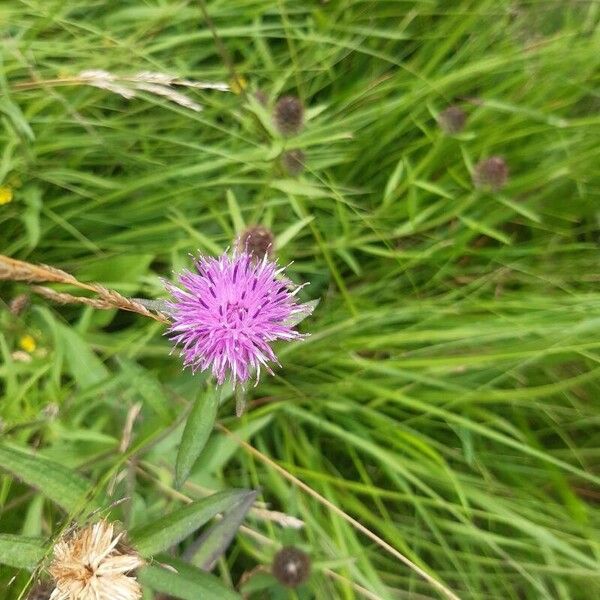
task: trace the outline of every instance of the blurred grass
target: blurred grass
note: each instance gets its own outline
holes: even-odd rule
[[[217,32],[247,88],[244,94],[187,90],[205,109],[198,114],[147,92],[132,101],[90,86],[45,83],[97,68],[125,76],[145,70],[171,73],[190,80],[231,81],[232,76],[195,2],[128,1],[115,4],[30,0],[0,5],[2,40],[0,90],[1,138],[0,183],[12,187],[14,200],[0,207],[0,243],[4,254],[57,266],[130,295],[160,297],[161,279],[189,262],[188,252],[216,252],[230,245],[241,225],[262,222],[285,242],[278,252],[295,281],[311,280],[303,297],[323,299],[315,315],[302,326],[312,334],[306,342],[281,348],[283,368],[251,391],[249,414],[235,420],[231,403],[220,411],[222,423],[446,584],[462,598],[501,599],[539,598],[592,599],[600,595],[600,473],[599,396],[600,304],[598,263],[600,8],[594,1],[423,0],[373,1],[210,0],[206,5]],[[173,490],[173,465],[181,428],[155,442],[195,397],[201,381],[181,371],[158,325],[132,315],[53,306],[33,297],[31,307],[17,319],[1,308],[0,416],[7,439],[29,445],[98,481],[118,466],[114,497],[132,496],[119,515],[130,525],[156,516],[181,499]],[[255,598],[360,598],[425,598],[439,597],[431,586],[222,433],[215,433],[183,493],[196,498],[205,488],[256,487],[269,506],[305,520],[305,529],[296,532],[256,518],[248,523],[266,539],[243,533],[217,569],[224,581],[237,584],[243,572],[268,563],[280,543],[296,543],[311,553],[316,564],[308,586],[286,593],[273,582]],[[49,536],[62,517],[45,499],[6,476],[0,476],[0,532]],[[284,141],[274,130],[267,110],[251,98],[259,88],[273,101],[284,92],[298,94],[307,106],[308,123],[300,136]],[[473,190],[472,166],[489,155],[504,155],[511,170],[508,186],[496,195]],[[141,444],[136,467],[121,469],[118,448],[129,407],[144,403],[133,437]],[[436,114],[456,102],[469,114],[465,131],[450,137],[437,127]],[[301,148],[307,155],[306,173],[294,180],[282,172],[277,159],[283,148]],[[26,576],[5,587],[15,572],[0,566],[0,598],[17,598]],[[35,337],[37,347],[30,362],[14,360],[23,334]],[[6,304],[24,287],[2,284]]]

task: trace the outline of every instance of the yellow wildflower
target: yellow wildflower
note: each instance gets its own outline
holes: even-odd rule
[[[229,82],[230,89],[234,94],[239,95],[247,88],[248,84],[245,78],[239,75],[232,78]]]
[[[11,202],[13,198],[13,192],[11,187],[6,185],[2,185],[4,186],[0,186],[0,205],[6,204]]]
[[[36,349],[37,345],[35,339],[31,335],[27,334],[21,337],[19,341],[19,345],[21,349],[29,353],[31,353]]]

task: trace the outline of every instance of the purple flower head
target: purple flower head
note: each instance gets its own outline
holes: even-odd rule
[[[257,263],[247,251],[222,254],[219,258],[201,257],[195,263],[196,271],[184,271],[179,278],[179,285],[166,284],[173,298],[167,303],[173,321],[168,334],[175,343],[181,345],[181,354],[184,358],[184,366],[191,367],[193,371],[210,369],[220,385],[229,376],[234,384],[246,382],[255,370],[257,382],[261,365],[272,374],[268,362],[278,363],[270,344],[277,339],[292,340],[304,337],[292,328],[313,310],[314,303],[300,304],[295,296],[302,286],[293,286],[290,280],[282,276],[283,269],[266,257]]]

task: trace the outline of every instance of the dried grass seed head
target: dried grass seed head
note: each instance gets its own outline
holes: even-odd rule
[[[30,298],[28,294],[23,293],[17,295],[10,301],[9,308],[11,314],[15,316],[19,316],[28,306],[30,302]]]

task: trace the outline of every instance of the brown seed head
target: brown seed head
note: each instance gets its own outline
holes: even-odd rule
[[[27,597],[27,600],[49,600],[53,590],[53,585],[47,581],[43,581],[37,583],[30,591]]]
[[[304,108],[300,99],[294,96],[284,96],[278,100],[275,106],[275,122],[279,131],[284,135],[288,136],[296,134],[300,132],[303,126],[304,116]]]
[[[78,529],[62,538],[54,547],[53,560],[48,570],[55,582],[55,588],[51,600],[140,600],[142,588],[131,573],[145,563],[137,553],[122,543],[124,533],[116,533],[113,524],[103,520],[82,529]]]
[[[438,122],[443,131],[449,134],[455,134],[461,132],[464,128],[467,116],[465,112],[460,107],[453,105],[448,107],[438,115]]]
[[[283,548],[275,555],[272,566],[272,572],[274,576],[282,585],[292,588],[298,587],[308,579],[311,569],[311,560],[309,555],[295,547],[288,546]]]
[[[282,166],[287,173],[293,176],[296,176],[303,172],[305,164],[305,155],[303,151],[299,149],[295,149],[284,152],[281,156],[281,162]]]
[[[17,316],[21,314],[29,304],[30,299],[27,294],[19,294],[12,299],[9,305],[9,309],[12,315]]]
[[[274,249],[274,236],[271,230],[264,226],[260,225],[255,225],[245,230],[241,235],[238,241],[238,249],[248,252],[251,256],[257,260],[262,260],[265,255],[269,258],[272,256]]]
[[[473,175],[473,181],[476,187],[484,189],[487,188],[496,191],[504,187],[508,179],[509,171],[506,161],[501,156],[493,156],[479,162],[476,166]]]
[[[266,92],[260,89],[259,89],[254,92],[254,96],[257,101],[263,106],[266,107],[269,103],[269,98]]]

